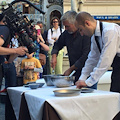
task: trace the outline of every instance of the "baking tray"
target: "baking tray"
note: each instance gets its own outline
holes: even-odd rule
[[[57,96],[65,96],[63,97],[72,96],[76,96],[80,94],[81,90],[79,89],[63,89],[59,90],[55,90],[53,91],[56,97]]]
[[[94,91],[94,89],[88,88],[81,88],[81,93],[90,93]]]

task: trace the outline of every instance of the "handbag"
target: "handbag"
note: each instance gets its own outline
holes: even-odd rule
[[[41,65],[45,65],[46,63],[46,55],[41,53],[39,53],[39,60],[41,64]]]

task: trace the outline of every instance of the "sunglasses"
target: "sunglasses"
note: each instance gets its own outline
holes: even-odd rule
[[[53,23],[58,23],[58,21],[53,21]]]

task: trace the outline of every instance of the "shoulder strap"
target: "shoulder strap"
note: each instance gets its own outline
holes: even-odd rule
[[[100,22],[100,28],[101,36],[102,36],[103,24],[104,23]]]
[[[100,54],[101,52],[101,50],[100,45],[98,40],[99,40],[98,36],[95,36],[95,40],[98,47]],[[103,25],[101,21],[100,23],[100,31],[102,37],[102,35]]]
[[[53,31],[51,27],[51,36],[53,33]]]
[[[62,33],[62,28],[60,26],[60,33]],[[53,34],[53,31],[51,27],[51,34]]]
[[[60,33],[62,33],[62,28],[60,26]]]
[[[95,40],[100,53],[101,53],[101,50],[100,45],[98,40],[99,40],[98,36],[95,36]]]

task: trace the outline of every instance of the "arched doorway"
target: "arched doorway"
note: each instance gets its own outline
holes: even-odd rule
[[[46,12],[47,13],[45,17],[45,22],[47,31],[49,29],[51,25],[50,26],[50,21],[53,16],[57,16],[58,18],[62,18],[61,17],[63,13],[63,8],[59,5],[53,5],[49,7]]]
[[[52,18],[56,16],[57,17],[60,19],[61,17],[61,13],[57,10],[55,10],[51,12],[50,17],[50,22]],[[61,27],[61,22],[60,25]],[[50,26],[51,28],[51,25]]]

